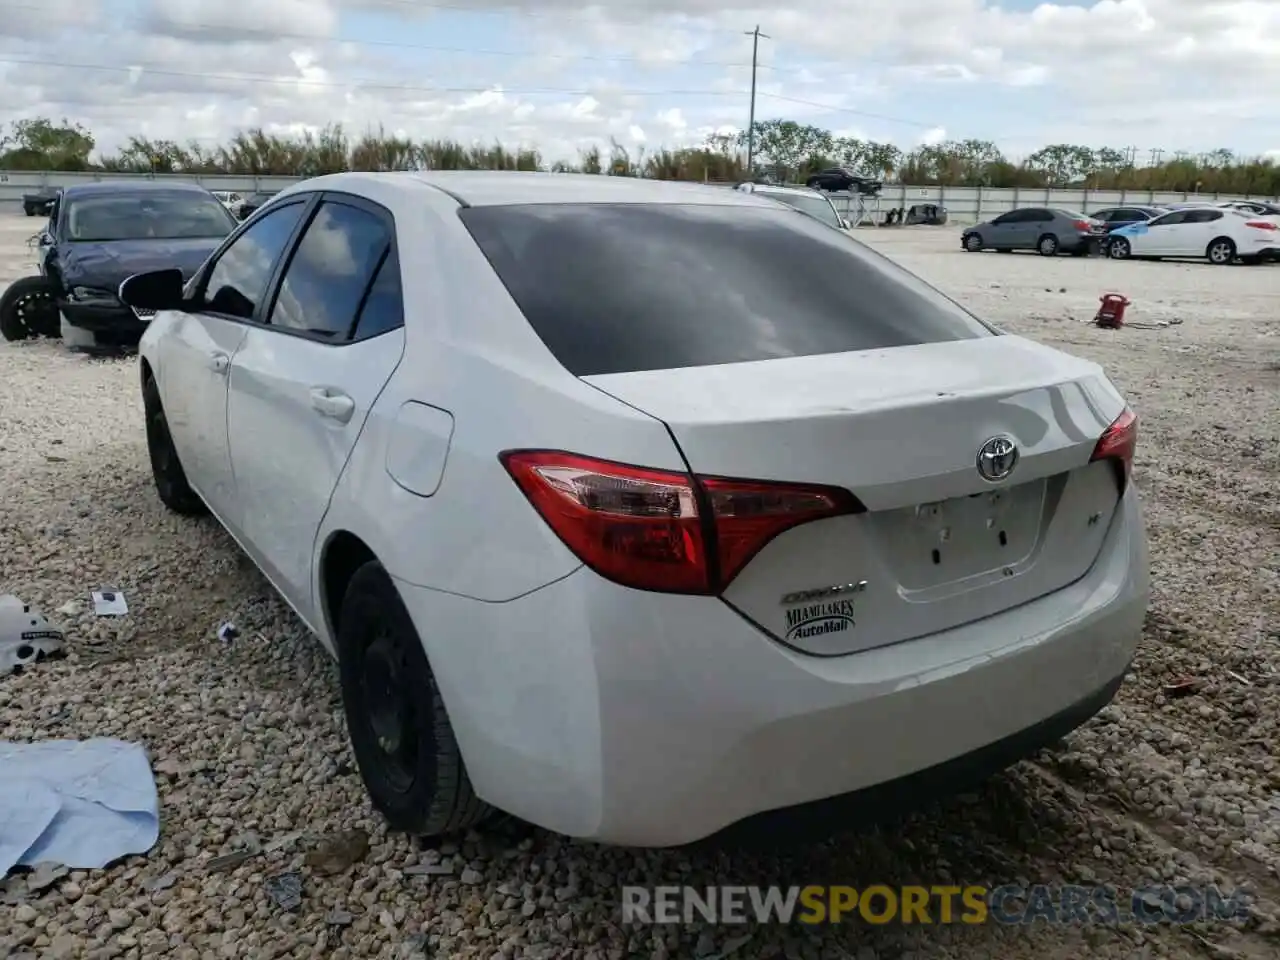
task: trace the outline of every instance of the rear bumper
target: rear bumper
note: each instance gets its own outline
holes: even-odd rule
[[[660,595],[617,587],[585,569],[508,603],[485,603],[398,583],[435,671],[474,785],[482,798],[522,818],[571,836],[629,845],[668,846],[696,841],[753,815],[875,788],[869,804],[917,799],[921,782],[943,783],[959,772],[998,769],[1085,720],[1109,699],[1134,654],[1149,592],[1147,546],[1136,492],[1130,489],[1114,519],[1098,561],[1086,576],[1070,587],[995,616],[929,637],[846,656],[822,659],[785,650],[717,599]]]
[[[1076,234],[1063,238],[1061,242],[1061,248],[1065,251],[1069,252],[1086,251],[1093,254],[1099,253],[1109,237],[1105,234]]]

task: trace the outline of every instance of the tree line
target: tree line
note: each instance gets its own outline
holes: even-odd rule
[[[412,140],[372,129],[356,136],[339,125],[295,136],[272,134],[260,128],[241,131],[219,146],[133,136],[116,154],[95,155],[96,140],[90,130],[73,121],[38,118],[14,121],[0,139],[0,170],[313,176],[347,170],[477,169],[546,170],[646,177],[665,180],[732,181],[746,179],[746,132],[712,135],[700,146],[671,149],[628,149],[614,141],[608,150],[593,148],[582,151],[576,162],[546,162],[537,149],[502,145],[468,145],[446,139]],[[1062,187],[1280,195],[1280,165],[1271,159],[1242,157],[1225,148],[1196,156],[1178,154],[1163,162],[1139,165],[1132,154],[1114,148],[1064,144],[1047,145],[1019,162],[1005,156],[993,142],[975,139],[955,140],[905,150],[893,144],[838,137],[827,129],[778,118],[755,123],[753,176],[767,175],[785,182],[802,182],[809,173],[840,164],[877,178],[918,185],[1009,187]]]

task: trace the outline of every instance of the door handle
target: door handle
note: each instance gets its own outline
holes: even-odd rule
[[[230,358],[226,353],[216,352],[210,355],[209,360],[210,369],[214,372],[221,375],[226,373],[230,363]]]
[[[345,424],[351,419],[355,408],[355,402],[351,397],[341,392],[322,387],[316,387],[311,390],[310,395],[312,406],[321,415]]]

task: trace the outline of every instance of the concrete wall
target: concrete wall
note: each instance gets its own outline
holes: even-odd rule
[[[1202,194],[1138,190],[1076,190],[1033,188],[919,187],[896,184],[886,184],[879,199],[880,214],[875,219],[880,222],[889,208],[909,208],[914,204],[937,203],[947,208],[950,222],[962,224],[981,222],[1013,209],[1029,206],[1046,206],[1070,209],[1088,213],[1098,209],[1129,204],[1157,205],[1187,201],[1210,201],[1246,199],[1261,199],[1276,203],[1276,198],[1225,194]],[[838,209],[847,207],[853,201],[838,195],[833,198]],[[876,200],[872,197],[870,204],[873,211]]]
[[[280,190],[292,185],[303,178],[288,176],[233,176],[167,175],[45,172],[0,171],[0,203],[9,206],[20,202],[23,194],[40,190],[45,187],[65,187],[77,184],[109,180],[151,180],[197,182],[212,190],[229,190],[245,194],[260,190]]]
[[[1126,191],[1094,191],[1047,189],[1005,189],[962,187],[920,187],[898,184],[886,184],[879,199],[880,221],[887,209],[923,203],[939,203],[948,209],[950,220],[957,223],[976,223],[1021,206],[1038,205],[1063,207],[1089,212],[1095,209],[1127,203],[1154,204],[1178,202],[1190,199],[1208,200],[1249,199],[1243,196],[1134,190]],[[280,190],[303,178],[287,176],[167,175],[0,171],[0,203],[20,201],[22,194],[48,186],[60,187],[102,180],[156,179],[199,182],[211,190],[227,190],[245,193],[257,190]],[[845,208],[852,202],[849,198],[834,195],[837,208]],[[1254,198],[1275,201],[1275,197]]]

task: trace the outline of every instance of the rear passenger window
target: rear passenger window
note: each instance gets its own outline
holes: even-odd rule
[[[394,249],[389,249],[377,271],[356,325],[352,339],[359,340],[376,336],[403,325],[403,303],[398,260]]]
[[[335,201],[325,201],[319,207],[304,232],[286,269],[268,322],[273,326],[336,342],[346,341],[350,335],[366,291],[392,240],[391,232],[384,220],[369,210]]]
[[[719,204],[538,204],[471,207],[458,213],[535,332],[567,370],[577,376],[675,368],[865,350],[991,336],[995,332],[929,285],[861,243],[813,219],[783,208]]]

